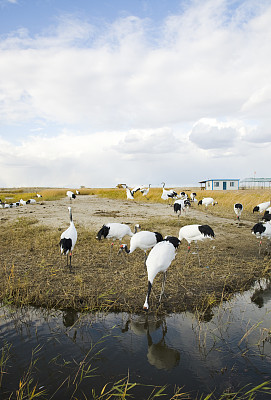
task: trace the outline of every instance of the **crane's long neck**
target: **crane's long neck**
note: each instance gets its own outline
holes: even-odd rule
[[[73,222],[72,217],[72,211],[70,206],[69,208],[69,212],[70,220],[70,224],[74,223]]]

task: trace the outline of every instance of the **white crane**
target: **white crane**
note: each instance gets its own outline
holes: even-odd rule
[[[198,205],[205,205],[206,209],[208,206],[208,205],[212,204],[214,206],[216,204],[217,204],[219,203],[212,198],[210,197],[206,198],[204,198],[198,202]]]
[[[146,261],[147,270],[148,276],[148,288],[146,297],[143,309],[147,311],[149,308],[149,299],[154,279],[159,272],[163,272],[163,279],[161,291],[159,299],[159,304],[161,301],[161,299],[164,292],[166,278],[166,274],[167,270],[171,264],[174,259],[176,254],[176,250],[178,247],[180,242],[178,238],[172,236],[168,236],[162,241],[156,244],[151,250]]]
[[[28,204],[35,204],[36,202],[36,200],[34,199],[30,199],[25,202]]]
[[[21,205],[25,205],[28,203],[22,199],[20,199],[20,203]]]
[[[146,252],[157,244],[157,243],[162,241],[163,239],[162,235],[158,232],[145,231],[141,231],[136,233],[131,237],[130,242],[130,249],[127,248],[127,244],[123,244],[120,246],[120,250],[125,250],[128,254],[133,252],[134,251],[138,248],[144,251],[145,255],[145,265],[146,263]]]
[[[253,208],[253,213],[256,212],[262,213],[264,211],[269,207],[270,207],[270,201],[266,201],[268,202],[264,202],[257,205]]]
[[[36,195],[38,198],[42,198],[42,195],[37,193]]]
[[[78,190],[76,190],[76,195],[80,195],[80,191]]]
[[[234,211],[237,216],[237,218],[239,221],[243,210],[243,205],[240,203],[235,203],[234,206]]]
[[[64,231],[61,235],[60,240],[60,248],[61,254],[67,255],[67,267],[68,265],[68,258],[70,259],[70,263],[69,265],[70,269],[70,273],[72,267],[71,263],[72,253],[77,240],[77,232],[72,219],[72,212],[71,207],[68,207],[69,214],[70,218],[70,224],[69,228]]]
[[[138,191],[140,191],[145,188],[144,187],[143,185],[138,185],[134,187],[131,191],[131,192],[133,196],[135,192],[136,193]]]
[[[66,194],[69,198],[70,200],[71,202],[71,200],[76,198],[76,195],[71,191],[67,191]]]
[[[163,187],[165,187],[165,183],[164,182],[160,183],[162,184],[163,190],[161,197],[163,200],[167,200],[172,199],[177,196],[177,192],[176,192],[172,189],[167,190]]]
[[[266,222],[264,223],[260,222],[256,224],[255,224],[251,230],[252,234],[253,234],[258,238],[260,239],[259,244],[259,254],[260,254],[262,243],[262,238],[266,237],[269,241],[269,245],[270,245],[271,235],[271,226],[270,222]]]
[[[147,200],[148,199],[147,196],[149,192],[151,184],[149,184],[148,188],[144,188],[140,189],[141,192],[144,197],[145,195]]]
[[[180,227],[179,235],[179,239],[181,242],[184,238],[188,243],[188,248],[187,255],[190,251],[191,246],[191,242],[195,241],[197,252],[199,264],[200,267],[201,265],[197,242],[200,241],[207,239],[214,239],[215,235],[213,229],[208,225],[203,225],[193,224],[191,225],[187,225],[181,228]]]
[[[195,202],[196,200],[196,194],[197,196],[196,192],[192,192],[190,195],[190,198],[192,202]]]
[[[178,213],[178,217],[180,216],[182,211],[184,211],[190,207],[191,205],[189,201],[190,200],[181,199],[177,199],[179,200],[175,200],[173,207],[174,207],[174,211],[177,215]]]
[[[108,224],[104,224],[97,234],[96,238],[97,240],[101,240],[102,238],[106,239],[110,239],[112,240],[110,248],[110,263],[111,261],[111,256],[112,248],[114,244],[114,240],[118,240],[121,242],[122,238],[127,235],[128,236],[132,237],[137,231],[140,227],[140,225],[136,224],[134,228],[134,232],[132,232],[130,226],[126,224],[120,223],[106,223]]]
[[[134,198],[132,191],[131,191],[127,185],[126,186],[126,191],[127,199],[129,200],[133,200]]]

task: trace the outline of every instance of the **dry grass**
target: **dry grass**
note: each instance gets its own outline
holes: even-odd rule
[[[135,312],[141,312],[147,290],[147,276],[143,261],[144,253],[138,249],[132,255],[118,254],[118,245],[114,246],[112,254],[112,263],[109,262],[109,254],[110,242],[106,240],[99,242],[95,239],[96,233],[78,226],[78,239],[73,257],[73,274],[66,266],[66,258],[59,255],[59,241],[60,233],[45,226],[38,226],[35,219],[20,218],[14,223],[9,224],[1,236],[1,249],[2,257],[0,279],[0,300],[9,303],[38,305],[43,307],[72,308],[79,310],[105,310]],[[223,225],[223,233],[213,241],[209,241],[199,245],[201,259],[205,268],[199,267],[197,257],[192,250],[186,260],[187,245],[183,243],[178,250],[177,255],[168,272],[166,287],[166,296],[159,307],[157,299],[160,292],[162,275],[158,275],[155,279],[150,304],[151,310],[159,312],[180,312],[184,310],[197,310],[207,317],[212,306],[228,298],[235,292],[247,289],[255,279],[268,275],[271,269],[270,257],[258,256],[257,241],[246,227],[232,223]],[[144,229],[157,230],[163,232],[170,227],[173,234],[177,235],[180,225],[176,218],[172,217],[167,220],[161,219],[146,221]],[[196,222],[186,219],[185,224]],[[240,243],[240,233],[242,238],[242,243]]]

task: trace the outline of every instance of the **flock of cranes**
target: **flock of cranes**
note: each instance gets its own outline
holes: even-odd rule
[[[212,228],[208,225],[202,225],[198,224],[186,225],[180,228],[178,237],[172,236],[163,237],[161,233],[141,230],[137,223],[134,227],[134,231],[132,231],[129,225],[115,222],[104,224],[98,232],[96,238],[97,240],[106,239],[111,240],[110,253],[110,262],[112,249],[115,240],[119,240],[119,252],[125,251],[126,253],[130,254],[138,248],[144,251],[144,264],[147,270],[148,280],[148,287],[143,309],[148,311],[149,307],[149,299],[154,279],[159,272],[163,272],[163,278],[161,291],[159,299],[160,304],[164,291],[167,271],[175,257],[177,249],[184,238],[188,244],[187,253],[189,255],[191,243],[195,243],[199,266],[202,266],[199,255],[198,242],[207,239],[215,239],[215,234]],[[251,231],[256,237],[260,239],[259,246],[261,247],[263,238],[271,239],[271,210],[270,201],[261,203],[254,207],[253,212],[264,213],[263,219],[252,227]],[[67,265],[72,272],[72,256],[73,250],[77,241],[77,232],[72,217],[72,209],[68,206],[70,225],[61,235],[59,244],[61,254],[67,255]],[[191,205],[190,201],[197,202],[196,197],[196,193],[191,193],[189,200],[187,195],[182,191],[179,196],[182,199],[177,199],[174,204],[174,212],[180,212]],[[141,191],[143,195],[147,195],[151,185],[149,185],[147,189],[139,186],[131,190],[126,186],[126,190],[129,190],[131,197],[137,191]],[[213,206],[219,204],[212,198],[204,198],[198,202],[198,205]],[[166,184],[162,183],[163,186],[162,199],[178,197],[176,192],[163,189]],[[233,207],[239,221],[243,210],[242,203],[235,203]],[[67,191],[66,195],[70,200],[75,199],[79,191],[76,194],[71,191]],[[121,243],[122,239],[126,236],[130,237],[130,247]],[[25,202],[21,199],[18,205],[23,205],[29,203],[36,203],[35,198]],[[0,200],[0,205],[4,204]]]

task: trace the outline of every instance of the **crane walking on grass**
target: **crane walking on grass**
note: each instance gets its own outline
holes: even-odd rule
[[[187,225],[181,228],[180,227],[179,236],[179,240],[185,239],[188,243],[188,248],[187,255],[190,251],[191,246],[191,242],[195,241],[197,252],[198,257],[199,265],[201,268],[201,263],[199,255],[199,251],[197,242],[200,241],[207,239],[214,239],[215,235],[213,229],[208,225],[202,225],[194,224],[192,225]]]
[[[158,243],[154,246],[150,252],[146,261],[147,270],[148,276],[148,288],[146,298],[143,307],[144,311],[148,311],[149,307],[149,299],[154,279],[159,272],[163,272],[163,279],[161,291],[159,299],[159,304],[161,301],[161,299],[164,292],[166,277],[167,270],[171,264],[174,259],[176,254],[176,250],[180,243],[179,239],[175,237],[171,236],[167,236],[164,240]]]
[[[77,232],[72,219],[72,212],[71,207],[68,207],[70,219],[70,225],[68,229],[64,231],[61,235],[60,242],[60,248],[61,254],[63,254],[67,255],[67,267],[68,265],[68,259],[70,259],[69,268],[70,266],[70,273],[72,267],[71,263],[72,253],[77,240]]]

